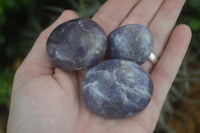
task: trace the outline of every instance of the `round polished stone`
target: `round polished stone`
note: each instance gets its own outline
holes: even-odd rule
[[[113,59],[123,59],[130,60],[139,64],[141,64],[145,62],[148,58],[153,49],[153,37],[151,32],[145,27],[141,25],[135,24],[130,24],[118,28],[109,34],[108,39],[108,51],[107,49],[108,58]]]
[[[47,41],[46,50],[47,48],[47,53],[52,64],[56,67],[65,70],[69,71],[80,70],[92,67],[93,66],[99,62],[103,57],[106,51],[107,47],[107,38],[105,33],[101,27],[95,22],[89,19],[75,19],[63,23],[56,27],[50,35]]]
[[[152,96],[153,90],[153,83],[151,78],[149,74],[141,67],[137,64],[131,61],[125,60],[115,59],[111,59],[113,60],[108,60],[101,63],[89,70],[89,72],[87,73],[83,82],[81,91],[83,100],[89,110],[98,115],[105,118],[124,118],[129,117],[138,113],[144,109],[149,103]]]

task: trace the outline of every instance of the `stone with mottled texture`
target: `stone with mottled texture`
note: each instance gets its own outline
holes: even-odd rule
[[[139,64],[141,64],[145,62],[149,56],[153,49],[153,37],[150,31],[145,27],[141,25],[135,24],[129,24],[131,25],[126,25],[119,28],[110,33],[108,37],[108,57],[112,59],[125,59],[133,61]]]
[[[137,64],[131,61],[125,60],[115,59],[111,59],[113,60],[108,60],[101,63],[89,70],[89,71],[86,75],[82,85],[82,97],[84,102],[89,109],[94,113],[102,117],[107,118],[124,118],[129,117],[138,113],[144,109],[149,103],[152,96],[153,90],[153,84],[150,75],[141,67]]]
[[[107,47],[107,38],[104,31],[103,30],[98,24],[93,21],[89,19],[74,19],[61,24],[56,28],[54,30],[50,35],[47,41],[46,50],[47,48],[47,53],[52,64],[56,67],[64,70],[71,71],[84,69],[89,68],[98,63],[103,57],[106,51]]]

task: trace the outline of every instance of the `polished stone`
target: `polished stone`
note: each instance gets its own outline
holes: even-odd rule
[[[89,71],[86,75],[82,85],[82,97],[84,102],[88,108],[90,110],[97,115],[106,118],[124,118],[129,117],[136,114],[140,112],[147,106],[151,99],[153,91],[153,83],[149,74],[141,67],[137,64],[131,61],[125,60],[115,59],[111,59],[113,60],[108,60],[101,63],[89,70]]]
[[[63,23],[54,29],[52,33],[50,35],[47,41],[46,50],[47,48],[47,53],[52,64],[56,67],[65,70],[69,71],[80,70],[92,67],[93,66],[99,62],[103,57],[106,51],[107,47],[107,38],[105,33],[101,27],[95,22],[89,19],[74,19],[76,20],[71,20]]]
[[[141,25],[135,24],[129,24],[131,25],[126,25],[114,30],[114,31],[109,34],[108,39],[108,48],[107,53],[109,58],[112,59],[125,59],[130,60],[139,64],[141,64],[145,62],[148,58],[153,49],[153,37],[151,32],[145,27]]]

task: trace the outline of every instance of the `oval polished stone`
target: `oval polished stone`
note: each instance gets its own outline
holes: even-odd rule
[[[69,71],[79,70],[89,68],[98,63],[103,57],[106,51],[107,47],[107,38],[105,33],[101,27],[95,22],[89,19],[75,19],[63,23],[56,27],[50,35],[47,41],[46,49],[50,60],[53,65],[58,68]]]
[[[141,67],[137,64],[131,61],[125,60],[115,59],[111,59],[113,60],[108,60],[101,63],[89,70],[89,72],[87,73],[83,82],[81,91],[83,100],[87,107],[95,114],[105,118],[124,118],[129,117],[138,113],[144,109],[147,106],[151,99],[153,91],[153,83],[151,78],[149,74]]]
[[[108,39],[108,50],[107,55],[108,53],[108,58],[113,59],[123,59],[130,60],[139,64],[141,64],[145,62],[148,58],[153,49],[153,37],[150,31],[145,27],[141,25],[135,24],[131,24],[127,25],[120,27],[109,34]]]

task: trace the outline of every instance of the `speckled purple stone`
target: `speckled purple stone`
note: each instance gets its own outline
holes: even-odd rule
[[[141,25],[135,24],[129,24],[131,25],[126,25],[119,28],[110,33],[108,37],[108,48],[107,55],[108,53],[108,58],[115,59],[125,59],[133,61],[139,64],[141,64],[145,62],[148,58],[153,49],[153,37],[150,31],[145,27]]]
[[[46,47],[49,58],[53,65],[58,68],[69,71],[79,70],[89,68],[93,66],[99,62],[103,57],[106,51],[107,47],[107,38],[105,33],[101,27],[96,23],[93,21],[89,19],[73,19],[75,20],[68,21],[64,23],[63,23],[56,28],[54,30],[48,38]]]
[[[131,61],[125,60],[115,59],[111,59],[113,60],[108,60],[101,63],[89,70],[89,71],[86,75],[82,85],[82,97],[84,102],[89,109],[95,114],[105,118],[124,118],[129,117],[138,113],[144,109],[147,106],[151,99],[153,91],[153,84],[150,75],[141,67],[137,64]]]

